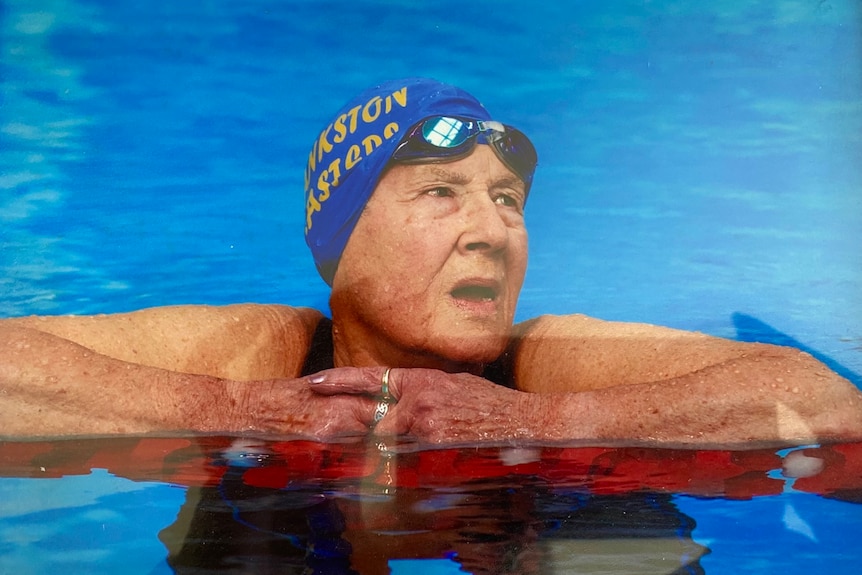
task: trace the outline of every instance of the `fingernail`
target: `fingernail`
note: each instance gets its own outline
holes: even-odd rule
[[[309,378],[309,379],[310,384],[319,384],[324,382],[326,378],[326,376],[321,374],[317,374]]]

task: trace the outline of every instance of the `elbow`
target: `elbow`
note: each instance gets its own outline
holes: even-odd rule
[[[800,440],[805,439],[816,442],[842,442],[862,440],[862,391],[851,382],[808,353],[794,348],[757,343],[752,353],[759,362],[767,362],[768,387],[776,392],[775,396],[779,434],[782,438]]]
[[[803,390],[821,391],[838,390],[852,397],[858,397],[860,393],[858,388],[850,381],[810,354],[797,348],[758,343],[750,345],[750,355],[754,355],[755,361],[764,362],[769,366],[768,371],[774,375],[774,382],[779,383],[786,382],[801,386]]]

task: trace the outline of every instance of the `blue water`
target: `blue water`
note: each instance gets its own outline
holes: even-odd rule
[[[807,0],[684,2],[668,0],[537,2],[514,0],[467,2],[342,1],[134,2],[127,0],[3,0],[0,4],[0,315],[98,313],[177,303],[275,302],[326,308],[328,295],[303,244],[303,164],[312,140],[345,99],[378,80],[422,74],[460,85],[477,95],[495,116],[528,132],[539,150],[540,164],[527,212],[532,257],[517,317],[579,312],[609,319],[657,323],[741,339],[785,342],[810,351],[862,386],[862,4],[854,0]],[[3,553],[19,573],[26,558],[46,553],[38,529],[23,535],[3,523]],[[703,525],[724,525],[700,537],[737,545],[723,508],[683,497],[678,503]],[[123,493],[128,481],[95,471],[91,476],[62,479],[74,492]],[[174,519],[176,487],[135,483],[125,507],[142,493],[155,493],[162,527]],[[41,484],[31,479],[0,480],[0,490],[34,502],[34,510],[45,502]],[[744,572],[719,546],[701,560],[708,572]],[[131,542],[148,528],[127,523],[118,539]],[[65,529],[101,516],[73,511]],[[778,517],[786,510],[783,499],[768,499]],[[153,554],[164,554],[163,546],[142,534]],[[762,516],[760,507],[741,505],[750,518]],[[810,562],[796,572],[815,572],[817,553]]]
[[[205,4],[86,1],[8,0],[2,4],[2,128],[0,132],[0,314],[105,312],[172,303],[270,301],[326,307],[327,288],[317,277],[301,236],[303,166],[311,140],[345,99],[379,79],[423,74],[459,84],[476,93],[495,115],[526,130],[538,147],[541,163],[528,212],[532,257],[518,316],[581,312],[604,318],[653,322],[736,337],[732,313],[748,314],[862,373],[862,281],[862,100],[862,7],[854,0],[684,3],[661,1],[539,3],[533,2],[209,2]]]

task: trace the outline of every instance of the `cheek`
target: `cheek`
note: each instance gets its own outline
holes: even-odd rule
[[[509,257],[509,272],[512,279],[518,279],[518,285],[522,283],[526,270],[528,259],[528,237],[525,229],[522,228],[512,235],[508,257]]]
[[[386,240],[389,248],[387,266],[397,266],[405,275],[402,279],[409,282],[429,281],[436,273],[446,260],[450,250],[446,250],[445,229],[433,222],[422,221],[420,217],[408,217],[404,221],[392,228],[392,236]]]
[[[372,300],[375,307],[395,308],[404,307],[411,308],[417,304],[416,299],[427,292],[429,281],[433,278],[432,259],[428,244],[433,242],[433,234],[418,233],[417,225],[399,221],[376,222],[371,220],[362,232],[361,242],[351,245],[349,256],[352,264],[344,270],[351,284],[351,290],[358,299]]]
[[[358,277],[376,276],[390,268],[390,263],[400,250],[398,239],[396,232],[400,224],[381,217],[374,211],[367,211],[362,217],[353,232],[342,259],[350,261],[351,272],[359,272]]]

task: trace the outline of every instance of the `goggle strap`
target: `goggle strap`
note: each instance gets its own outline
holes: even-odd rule
[[[480,120],[476,121],[478,129],[482,132],[487,131],[494,131],[503,133],[507,132],[505,126],[501,122],[490,120],[486,121]]]

